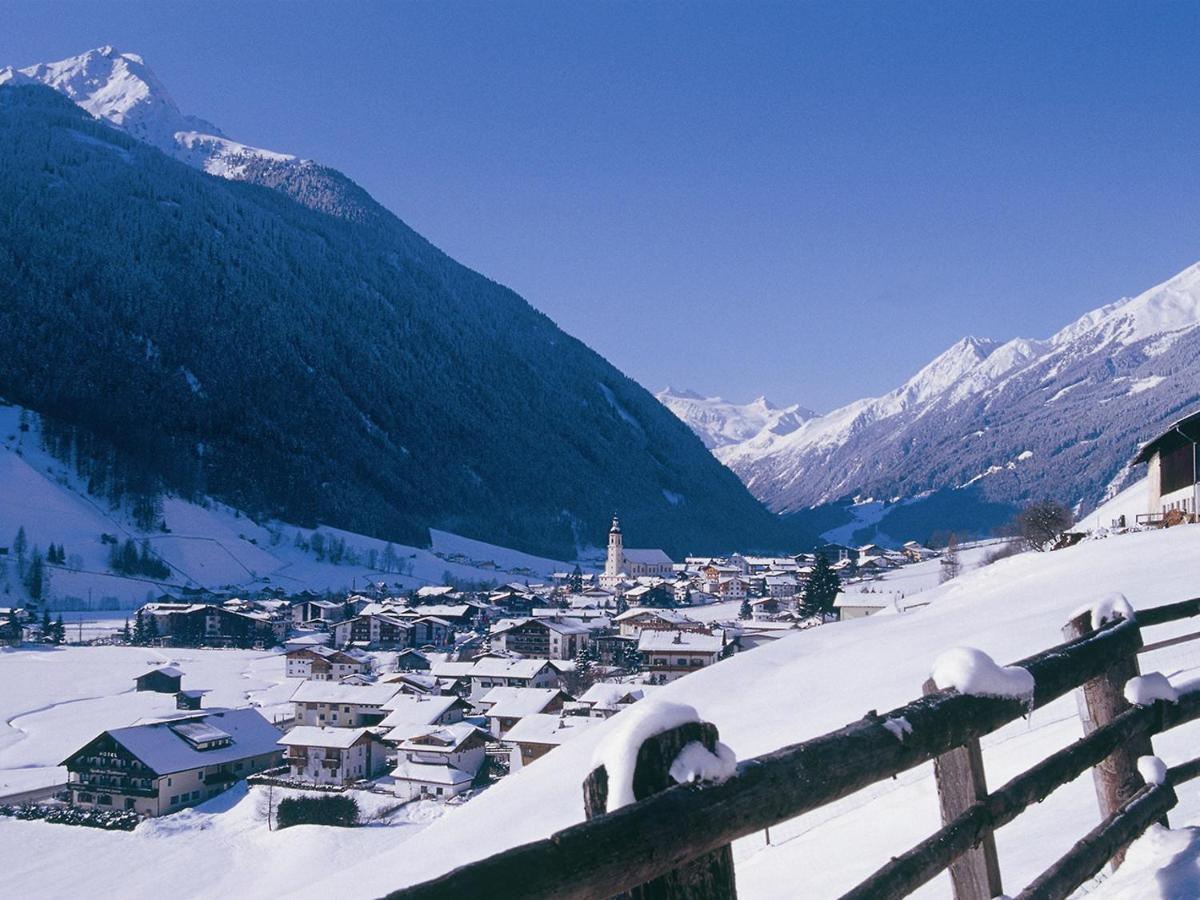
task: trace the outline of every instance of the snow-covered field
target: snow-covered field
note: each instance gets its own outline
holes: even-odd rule
[[[1076,607],[1117,589],[1141,608],[1191,597],[1200,583],[1200,526],[1092,540],[1056,554],[1027,553],[967,572],[955,581],[920,592],[930,604],[900,615],[878,616],[801,631],[663,687],[654,699],[688,703],[720,728],[722,739],[743,759],[835,729],[871,709],[886,710],[917,697],[935,659],[950,646],[976,646],[1005,663],[1058,642],[1062,624]],[[611,722],[598,726],[445,815],[433,804],[406,807],[380,826],[340,831],[306,827],[270,833],[262,792],[237,790],[199,808],[122,833],[0,819],[0,844],[9,890],[46,898],[78,894],[78,859],[118,859],[122,863],[89,873],[89,891],[135,898],[157,895],[165,883],[181,897],[256,896],[285,892],[299,896],[374,897],[509,846],[547,835],[582,818],[581,786],[597,743],[615,728]],[[62,772],[54,764],[100,730],[171,709],[171,698],[130,692],[133,676],[150,666],[173,660],[186,671],[185,686],[210,688],[209,705],[260,703],[270,715],[291,692],[278,655],[241,651],[74,647],[0,652],[0,780],[13,790],[52,780]],[[758,833],[734,844],[740,895],[750,897],[835,896],[939,826],[930,766],[923,766],[806,816],[771,828],[771,845]],[[998,847],[1006,888],[1015,893],[1099,820],[1090,777],[1086,774],[998,832]],[[984,754],[989,783],[995,787],[1081,735],[1074,698],[1066,697],[984,739]],[[1161,670],[1177,683],[1200,676],[1200,642],[1179,645],[1142,657],[1144,671]],[[1200,728],[1191,725],[1155,739],[1156,752],[1170,765],[1195,755]],[[1152,838],[1134,860],[1144,867],[1198,843],[1189,832]],[[1177,827],[1200,824],[1200,788],[1185,784],[1170,822]],[[948,897],[949,886],[943,877],[919,892],[921,897]],[[1129,897],[1133,868],[1111,887]],[[1171,632],[1161,628],[1148,636],[1152,641]],[[201,860],[206,877],[194,875]]]
[[[445,572],[457,580],[473,582],[523,580],[573,568],[573,563],[542,558],[439,531],[432,531],[430,549],[394,545],[398,569],[388,573],[365,565],[372,551],[382,560],[388,542],[324,526],[319,529],[327,538],[338,538],[359,555],[360,564],[334,564],[294,545],[297,532],[309,539],[312,531],[279,522],[256,524],[236,510],[214,502],[206,507],[171,497],[164,499],[163,517],[170,531],[140,532],[124,511],[111,508],[107,501],[89,494],[78,476],[42,449],[35,419],[30,432],[20,431],[20,408],[0,404],[0,547],[11,547],[19,528],[24,528],[30,550],[53,543],[64,546],[68,565],[48,567],[52,606],[103,611],[138,606],[147,599],[186,585],[249,591],[277,585],[289,590],[347,590],[380,580],[409,587],[442,583]],[[116,575],[107,569],[109,546],[102,541],[103,533],[121,540],[148,541],[155,553],[172,568],[172,576],[165,581]],[[21,598],[23,590],[15,561],[0,556],[0,606],[7,605],[2,596]]]
[[[107,647],[73,647],[0,650],[0,795],[66,781],[66,771],[57,764],[104,729],[132,724],[139,719],[174,712],[174,695],[134,691],[134,678],[152,668],[167,664],[177,665],[184,673],[183,688],[210,690],[203,700],[206,707],[259,705],[268,718],[290,715],[290,704],[285,704],[298,682],[285,680],[282,654],[262,651]]]

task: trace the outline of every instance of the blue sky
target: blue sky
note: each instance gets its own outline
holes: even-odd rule
[[[1045,337],[1090,308],[1148,287],[1200,259],[1200,115],[1200,4],[744,3],[69,3],[0,1],[0,65],[52,61],[105,43],[142,54],[184,110],[212,120],[234,139],[319,160],[343,170],[450,255],[508,285],[650,389],[672,384],[744,400],[760,394],[822,410],[892,388],[962,335]]]

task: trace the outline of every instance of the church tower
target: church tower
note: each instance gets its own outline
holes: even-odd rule
[[[614,515],[609,533],[605,575],[611,578],[620,574],[624,566],[623,541],[618,517]]]

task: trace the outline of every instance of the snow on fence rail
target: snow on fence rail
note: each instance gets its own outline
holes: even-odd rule
[[[1200,689],[1135,707],[1124,698],[1125,682],[1136,675],[1142,628],[1200,615],[1200,598],[1139,612],[1131,619],[1081,611],[1064,630],[1068,640],[1002,670],[1012,682],[1021,668],[1032,677],[1032,691],[1018,696],[990,696],[927,684],[924,697],[882,715],[874,711],[834,732],[738,763],[735,774],[718,784],[676,784],[666,773],[682,747],[696,741],[715,754],[719,733],[712,723],[687,722],[641,740],[633,776],[635,802],[605,813],[608,774],[602,764],[584,780],[586,822],[460,868],[441,877],[388,895],[390,900],[475,896],[503,897],[590,898],[610,896],[635,889],[635,896],[662,898],[731,898],[736,896],[730,844],[734,840],[811,811],[933,759],[945,827],[913,849],[889,862],[846,897],[902,897],[949,867],[957,900],[985,900],[1003,893],[991,834],[1029,806],[1092,767],[1105,820],[1019,895],[1024,900],[1065,897],[1111,860],[1117,865],[1126,845],[1175,805],[1174,787],[1200,775],[1200,758],[1170,769],[1161,783],[1143,786],[1136,761],[1150,752],[1149,736],[1200,717]],[[1085,736],[990,794],[986,789],[979,738],[1079,687]]]

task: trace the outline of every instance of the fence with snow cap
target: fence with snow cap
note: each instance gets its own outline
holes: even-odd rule
[[[718,740],[716,726],[700,721],[689,707],[633,706],[598,754],[583,786],[587,821],[455,870],[439,878],[391,894],[392,898],[462,897],[633,898],[731,898],[736,896],[730,842],[816,809],[924,763],[934,761],[944,826],[843,896],[862,900],[905,896],[949,868],[956,900],[988,900],[1003,893],[992,833],[1089,769],[1105,769],[1096,779],[1103,821],[1018,895],[1018,900],[1065,898],[1110,862],[1118,866],[1126,846],[1176,804],[1175,787],[1200,775],[1200,758],[1169,768],[1148,751],[1150,736],[1200,718],[1200,688],[1178,694],[1160,679],[1138,675],[1137,655],[1144,650],[1140,629],[1200,615],[1200,598],[1134,613],[1123,598],[1113,597],[1071,615],[1064,643],[1004,668],[976,649],[960,648],[940,656],[923,697],[882,715],[872,712],[839,730],[735,764]],[[990,793],[986,787],[979,738],[1080,687],[1085,736]]]

